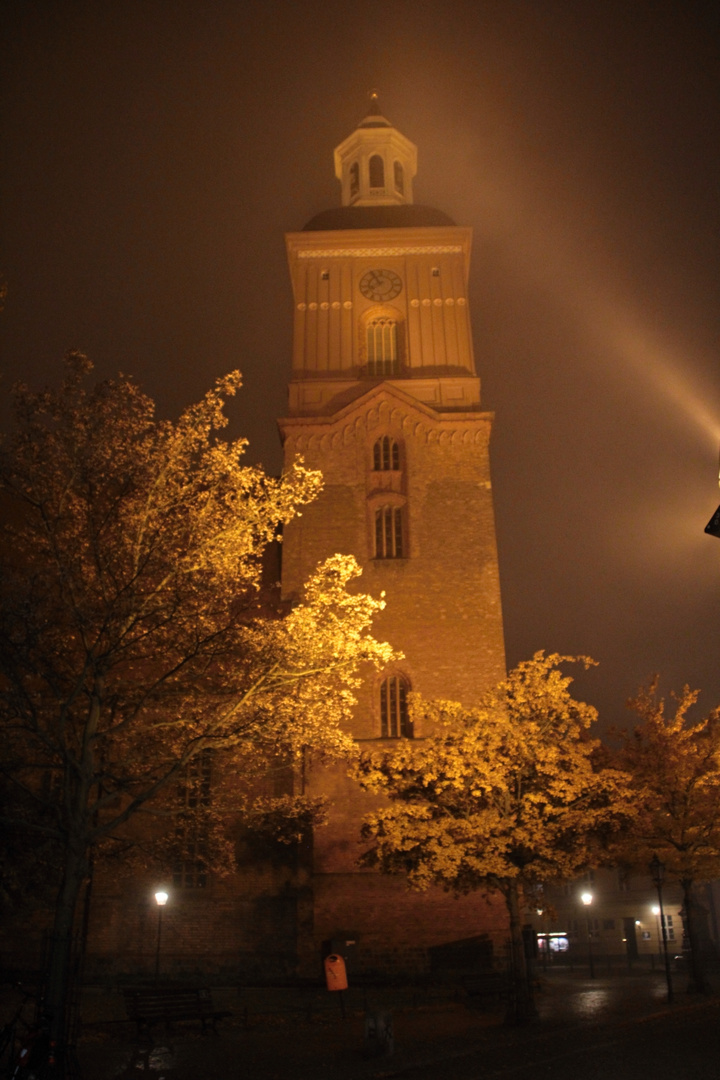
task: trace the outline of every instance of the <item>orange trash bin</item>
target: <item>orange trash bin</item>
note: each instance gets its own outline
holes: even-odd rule
[[[341,991],[348,988],[347,976],[345,962],[342,956],[332,953],[325,958],[324,965],[327,989],[331,991]]]

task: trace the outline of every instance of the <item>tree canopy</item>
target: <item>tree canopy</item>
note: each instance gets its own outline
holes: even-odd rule
[[[671,708],[659,694],[657,678],[628,703],[640,721],[619,733],[619,747],[609,760],[632,776],[630,795],[633,803],[635,823],[632,832],[617,837],[615,847],[617,858],[645,873],[651,860],[657,854],[669,876],[679,881],[683,887],[686,922],[692,950],[692,977],[698,989],[705,988],[697,904],[692,885],[720,877],[720,707],[693,722],[689,715],[700,694],[686,686],[675,696]]]
[[[90,850],[111,838],[139,812],[151,812],[196,756],[210,749],[233,754],[235,774],[244,782],[280,756],[292,761],[308,747],[321,754],[343,755],[354,746],[343,726],[353,704],[359,664],[387,664],[393,650],[372,638],[370,624],[384,602],[358,592],[353,584],[360,571],[352,558],[336,555],[318,568],[295,605],[281,605],[277,592],[263,588],[262,555],[286,522],[320,491],[322,478],[298,461],[277,480],[241,462],[246,440],[223,440],[225,401],[240,388],[240,375],[233,372],[175,422],[156,419],[153,402],[126,376],[85,388],[91,365],[81,354],[69,354],[61,387],[37,393],[21,385],[14,389],[15,428],[0,444],[0,494],[6,511],[0,524],[0,765],[5,778],[4,819],[57,842],[62,850],[63,881],[56,911],[55,937],[67,945]],[[56,1012],[61,1009],[63,959],[57,954],[50,992]]]
[[[568,690],[572,679],[559,669],[567,662],[593,663],[588,658],[539,653],[519,665],[473,709],[448,701],[428,702],[415,698],[412,705],[415,716],[434,723],[439,733],[415,745],[406,741],[395,751],[378,756],[364,755],[358,768],[364,786],[387,795],[390,801],[366,818],[363,835],[373,843],[364,860],[389,873],[404,872],[411,886],[422,890],[433,884],[461,893],[477,889],[498,890],[504,895],[509,914],[517,987],[518,1019],[525,1019],[528,1006],[520,923],[523,891],[550,880],[572,877],[591,863],[594,840],[604,831],[618,828],[617,796],[623,785],[623,774],[613,770],[597,771],[592,758],[597,743],[588,733],[598,714],[592,706],[574,699]]]

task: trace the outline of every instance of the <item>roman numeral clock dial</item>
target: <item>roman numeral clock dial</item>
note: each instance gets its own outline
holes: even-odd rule
[[[359,286],[361,293],[368,299],[378,302],[390,301],[399,294],[402,288],[401,278],[393,271],[381,269],[373,269],[364,274],[360,281]]]

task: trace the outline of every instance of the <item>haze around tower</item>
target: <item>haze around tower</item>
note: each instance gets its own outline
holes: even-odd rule
[[[717,618],[720,548],[702,529],[716,507],[720,419],[718,38],[718,9],[709,3],[573,5],[525,0],[426,4],[401,0],[373,13],[350,3],[304,5],[136,0],[120,4],[7,0],[0,54],[4,152],[0,166],[1,261],[9,292],[0,323],[0,363],[5,385],[19,377],[33,384],[56,380],[67,347],[89,352],[101,375],[131,371],[170,416],[197,397],[222,373],[240,366],[247,383],[232,423],[250,438],[250,455],[275,472],[281,460],[275,420],[284,414],[290,362],[292,305],[282,237],[341,200],[331,152],[368,110],[368,89],[377,87],[383,112],[419,149],[414,202],[436,207],[474,230],[470,300],[483,405],[496,413],[491,456],[508,661],[513,664],[538,648],[593,655],[600,663],[577,685],[608,723],[623,718],[623,700],[658,670],[664,690],[687,682],[702,689],[701,708],[720,703]]]

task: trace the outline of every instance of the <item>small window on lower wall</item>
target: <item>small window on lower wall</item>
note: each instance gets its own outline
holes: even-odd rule
[[[205,889],[208,884],[207,853],[207,841],[204,834],[200,833],[196,835],[185,834],[180,838],[183,845],[183,857],[174,864],[173,871],[173,883],[176,888],[189,889]]]
[[[383,681],[380,688],[381,722],[381,734],[383,738],[413,738],[413,726],[409,716],[408,703],[407,698],[410,688],[408,681],[401,676],[390,676]]]
[[[384,506],[375,510],[375,558],[381,559],[404,558],[405,550],[402,507],[394,506]]]

